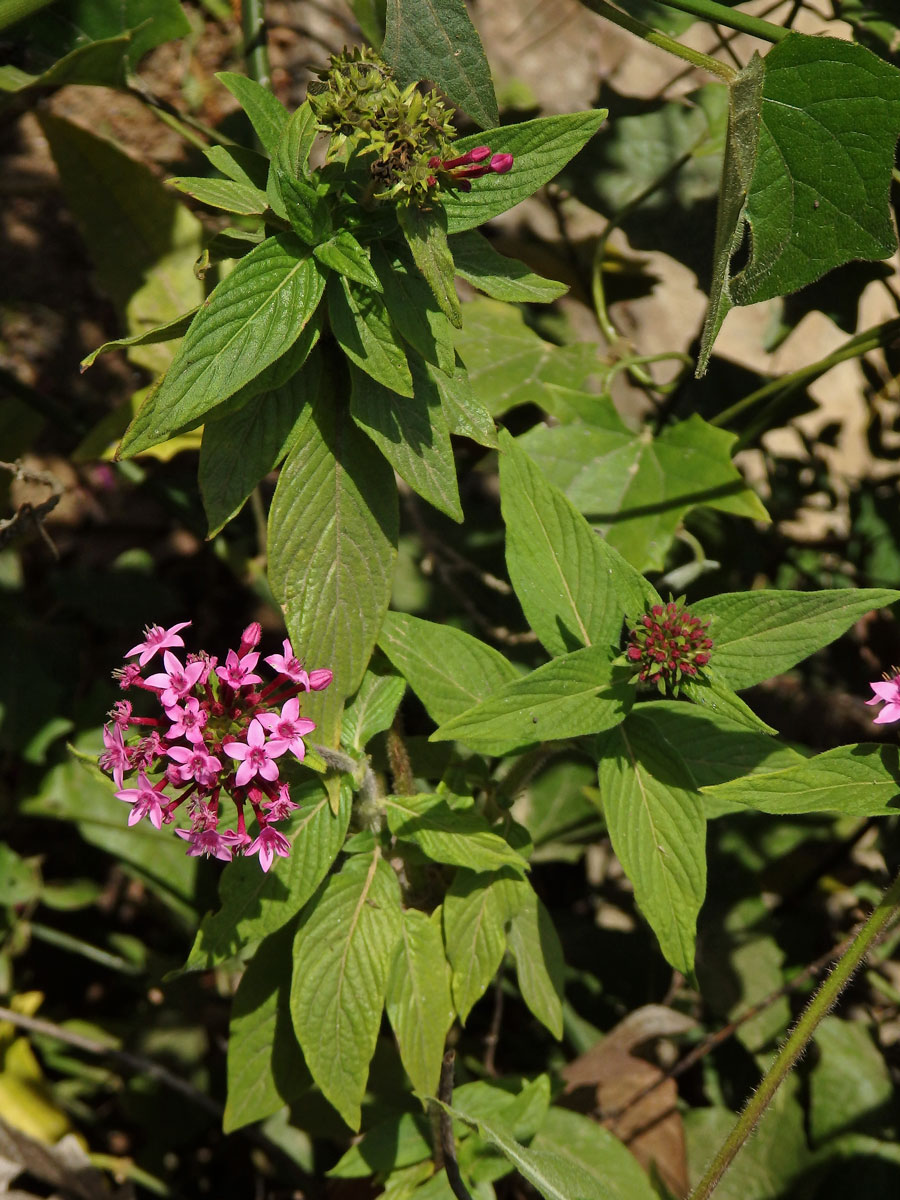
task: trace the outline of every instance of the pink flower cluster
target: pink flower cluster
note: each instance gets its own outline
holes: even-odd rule
[[[430,157],[428,166],[449,173],[451,180],[458,189],[467,192],[471,190],[471,180],[491,173],[504,174],[511,170],[515,157],[508,153],[492,153],[490,146],[477,146],[465,154],[455,158],[442,160],[437,156]],[[428,181],[429,186],[435,186],[437,182],[436,176],[429,176]]]
[[[176,834],[188,841],[188,856],[207,855],[229,862],[235,853],[258,854],[262,870],[268,871],[276,855],[288,856],[291,844],[274,826],[298,806],[290,798],[288,784],[280,779],[278,759],[288,752],[301,761],[305,755],[304,736],[315,728],[314,722],[300,715],[300,693],[327,688],[334,675],[325,668],[307,673],[285,639],[282,652],[263,659],[276,675],[267,685],[257,673],[261,627],[255,622],[244,631],[238,650],[229,650],[223,665],[205,652],[186,655],[184,664],[173,651],[185,645],[179,632],[191,623],[181,622],[170,627],[152,626],[125,657],[138,659],[115,672],[123,690],[138,689],[157,697],[162,716],[135,716],[130,700],[118,701],[103,732],[105,750],[99,761],[118,787],[116,797],[130,804],[129,826],[145,817],[158,829],[171,822],[184,804],[190,828],[176,828]],[[220,829],[222,794],[230,797],[236,807],[236,829]],[[163,669],[144,678],[140,672],[161,651]],[[246,830],[246,808],[248,804],[259,827],[255,839]],[[123,787],[125,776],[137,772],[136,786]],[[129,731],[140,735],[128,744],[125,739]]]
[[[895,673],[893,677],[885,676],[884,681],[873,682],[870,686],[875,694],[866,704],[871,705],[884,703],[885,707],[874,718],[874,723],[882,724],[895,722],[900,720],[900,674],[895,667]]]

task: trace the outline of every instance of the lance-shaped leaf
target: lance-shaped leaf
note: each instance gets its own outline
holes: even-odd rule
[[[280,196],[288,219],[294,231],[312,249],[331,235],[331,218],[327,204],[314,183],[301,174],[296,176],[286,173],[273,163],[272,178]]]
[[[857,817],[894,815],[900,811],[900,760],[896,746],[866,743],[839,747],[782,770],[752,775],[703,789],[718,804],[753,808],[776,814],[819,812],[834,812]]]
[[[401,935],[400,889],[395,875],[377,851],[371,855],[351,855],[338,873],[331,876],[302,915],[294,945],[294,973],[290,999],[293,1024],[310,1072],[324,1094],[352,1129],[359,1130],[361,1103],[381,1021],[388,975]]]
[[[182,337],[189,327],[198,310],[194,308],[189,312],[176,317],[172,320],[138,334],[106,342],[88,354],[80,363],[80,370],[83,372],[93,365],[97,358],[101,355],[117,349],[126,349],[130,347],[163,343]]]
[[[598,536],[562,492],[548,481],[541,470],[506,431],[500,433],[500,471],[502,515],[506,526],[506,557],[510,578],[527,619],[550,654],[561,654],[581,646],[618,644],[625,614],[635,615],[660,599],[650,584],[611,547]]]
[[[474,228],[518,204],[552,179],[583,147],[598,130],[606,118],[607,110],[585,112],[538,118],[518,124],[489,129],[485,132],[458,139],[453,144],[454,154],[462,155],[479,145],[488,144],[494,153],[511,153],[514,157],[513,169],[501,175],[491,173],[474,181],[471,193],[442,194],[442,203],[447,216],[447,230],[451,234]]]
[[[567,285],[534,274],[524,263],[497,252],[489,240],[475,229],[464,233],[455,234],[449,241],[456,272],[474,287],[495,299],[507,302],[530,302],[547,303],[566,293]]]
[[[705,819],[702,800],[677,749],[660,737],[659,729],[642,717],[631,714],[627,721],[598,740],[599,778],[602,806],[613,848],[634,888],[636,902],[656,935],[664,955],[675,968],[686,974],[693,969],[697,918],[706,890]]]
[[[268,203],[265,192],[245,183],[227,179],[199,177],[172,177],[167,182],[178,190],[211,207],[222,209],[229,212],[248,215],[265,213]]]
[[[353,281],[381,292],[382,286],[371,265],[369,248],[362,246],[348,230],[339,230],[332,238],[313,247],[313,253],[320,263]]]
[[[714,641],[711,664],[724,683],[735,690],[741,690],[787,670],[817,650],[833,641],[867,612],[900,601],[900,591],[880,588],[864,589],[849,588],[810,592],[765,590],[723,594],[690,605],[693,615],[709,620],[709,635]]]
[[[441,310],[455,328],[462,328],[462,315],[454,283],[455,270],[453,257],[448,246],[446,217],[442,208],[436,205],[427,212],[412,204],[398,209],[399,222],[416,265],[427,283]]]
[[[390,830],[398,840],[416,844],[427,857],[437,862],[463,867],[476,871],[489,871],[507,866],[520,871],[527,870],[527,861],[501,836],[492,830],[485,819],[474,810],[451,807],[445,795],[421,794],[412,796],[389,796],[384,801]]]
[[[425,80],[431,80],[480,127],[495,125],[499,118],[489,66],[478,34],[471,22],[463,0],[387,0],[385,33],[382,55],[403,85]]]
[[[432,293],[412,259],[410,253],[401,247],[392,245],[386,248],[376,244],[372,249],[372,264],[380,279],[388,312],[401,335],[426,361],[448,376],[453,374],[455,366],[454,333],[448,319],[437,307]]]
[[[237,263],[233,271],[217,286],[192,323],[163,382],[143,406],[123,439],[121,453],[126,456],[139,453],[202,417],[277,360],[296,342],[321,299],[324,283],[320,269],[308,251],[292,234],[279,234],[266,240]]]
[[[431,736],[431,740],[459,740],[483,753],[499,755],[543,741],[575,737],[607,730],[620,723],[633,702],[634,689],[630,682],[618,678],[607,647],[592,646],[558,657],[527,675],[503,686],[485,701],[444,723]]]
[[[328,282],[327,299],[332,332],[349,360],[383,386],[403,396],[412,397],[413,381],[405,351],[381,295],[344,277],[332,275]]]
[[[358,751],[363,749],[374,735],[389,728],[406,689],[406,681],[383,664],[366,671],[359,688],[344,712],[341,734],[342,745]]]
[[[429,367],[429,373],[438,389],[447,422],[451,433],[470,438],[482,446],[493,448],[497,447],[497,433],[490,413],[473,392],[465,366],[456,355],[453,373],[450,377]]]
[[[450,986],[450,968],[444,952],[440,908],[430,917],[414,908],[403,912],[402,930],[388,980],[386,999],[386,1011],[397,1040],[403,1065],[416,1091],[423,1096],[433,1095],[437,1091],[444,1049],[444,1040],[454,1017]]]
[[[265,192],[269,169],[269,161],[262,153],[240,146],[215,145],[204,149],[203,154],[213,166],[229,179],[234,181]]]
[[[215,76],[232,94],[238,101],[249,119],[260,142],[265,150],[270,156],[275,154],[283,130],[288,121],[288,112],[271,91],[254,80],[232,72],[220,72]]]
[[[431,622],[403,613],[390,612],[385,617],[378,640],[379,646],[410,685],[436,723],[447,721],[495,692],[504,684],[519,677],[515,667],[498,651],[459,629]]]
[[[506,946],[506,925],[526,902],[531,889],[529,884],[508,867],[500,871],[479,874],[468,870],[459,870],[446,894],[443,909],[443,927],[447,956],[452,968],[452,989],[453,1001],[463,1024],[475,1003],[484,993],[499,968]]]
[[[374,380],[370,375],[351,367],[351,414],[358,427],[367,434],[398,473],[415,492],[458,523],[463,519],[458,490],[455,461],[439,392],[420,361],[416,366],[414,395],[407,397],[401,396]]]
[[[396,485],[390,467],[353,423],[342,399],[331,391],[333,384],[323,372],[322,386],[279,477],[269,516],[269,582],[283,608],[294,648],[311,667],[329,667],[336,678],[327,690],[310,695],[303,711],[319,724],[318,737],[336,746],[343,700],[360,685],[390,598],[398,523]]]
[[[563,980],[564,964],[562,948],[549,913],[533,891],[523,906],[511,919],[507,935],[509,948],[514,957],[519,988],[523,999],[535,1017],[543,1023],[558,1040],[563,1037]]]

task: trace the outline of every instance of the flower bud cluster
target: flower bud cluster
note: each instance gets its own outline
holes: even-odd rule
[[[263,659],[275,675],[267,685],[258,673],[260,626],[253,622],[244,632],[237,650],[229,650],[223,665],[204,651],[186,655],[184,664],[173,651],[185,645],[179,632],[191,623],[183,621],[171,627],[151,626],[125,657],[138,659],[115,672],[123,690],[137,690],[154,696],[162,715],[137,716],[129,699],[117,702],[103,733],[105,750],[98,761],[118,785],[117,797],[130,805],[129,826],[146,817],[157,829],[172,823],[181,808],[189,826],[174,831],[188,843],[187,855],[210,855],[227,862],[237,853],[258,854],[262,870],[268,871],[276,855],[288,856],[291,844],[275,827],[298,806],[291,800],[288,784],[281,779],[278,760],[288,752],[301,762],[305,756],[304,736],[315,728],[314,722],[300,715],[300,693],[326,688],[334,677],[329,669],[306,671],[285,639],[282,652]],[[222,828],[221,802],[226,796],[234,803],[235,828]],[[162,651],[164,669],[144,677],[142,671]],[[248,807],[259,828],[252,838],[246,827]],[[132,786],[124,787],[125,777],[137,773]]]
[[[443,160],[436,156],[429,159],[429,167],[434,170],[446,173],[458,189],[467,192],[471,190],[471,180],[490,173],[501,174],[507,173],[512,167],[514,159],[510,153],[492,153],[490,146],[477,146],[465,154],[455,158]],[[431,186],[435,186],[438,181],[437,175],[430,175],[428,181]]]
[[[652,605],[649,612],[640,617],[635,627],[630,632],[625,658],[637,668],[637,678],[641,681],[657,685],[660,691],[677,690],[684,677],[697,677],[699,669],[709,663],[713,642],[706,634],[709,624],[690,614],[682,600]]]

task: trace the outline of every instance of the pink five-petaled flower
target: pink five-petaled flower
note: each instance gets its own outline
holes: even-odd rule
[[[205,710],[201,708],[199,700],[193,696],[186,699],[183,706],[175,705],[166,710],[166,715],[172,724],[166,735],[169,741],[182,737],[193,743],[200,743],[203,739],[202,729],[207,722],[208,714]]]
[[[289,786],[286,782],[280,785],[277,798],[263,801],[263,807],[267,813],[268,821],[277,822],[285,819],[300,806],[290,798]]]
[[[216,667],[216,673],[222,681],[238,691],[244,686],[262,682],[261,677],[252,673],[259,659],[259,654],[255,652],[248,653],[241,657],[233,650],[228,650],[225,666]]]
[[[300,761],[305,757],[305,746],[301,736],[312,731],[316,727],[313,721],[299,716],[299,698],[295,696],[289,699],[284,705],[280,715],[273,713],[260,714],[257,720],[269,732],[268,750],[273,754],[282,754],[289,749]]]
[[[302,686],[306,690],[322,690],[330,684],[333,678],[333,672],[328,669],[317,669],[307,673],[299,660],[294,655],[289,640],[285,639],[283,643],[283,655],[275,654],[266,657],[264,661],[276,671]]]
[[[232,844],[233,836],[230,831],[220,834],[213,829],[200,829],[196,830],[176,829],[176,834],[189,842],[187,856],[212,856],[226,862],[231,861],[233,856]]]
[[[884,702],[885,706],[874,718],[874,723],[891,723],[900,720],[900,673],[887,680],[871,683],[870,686],[875,694],[866,704],[871,705]]]
[[[183,647],[184,643],[182,638],[178,635],[178,631],[190,625],[191,621],[185,621],[166,629],[158,625],[144,627],[144,641],[136,645],[125,654],[126,658],[139,654],[138,666],[142,669],[159,650],[174,647]]]
[[[174,777],[181,782],[187,782],[192,779],[205,788],[214,785],[222,764],[218,758],[208,753],[203,743],[189,747],[173,746],[166,751],[167,755],[180,765],[171,769]]]
[[[122,727],[117,724],[103,727],[103,739],[106,750],[99,758],[99,765],[102,770],[110,772],[116,785],[121,788],[125,771],[133,769],[128,759],[127,749],[124,743],[124,737]]]
[[[128,825],[132,826],[146,815],[155,828],[160,829],[163,821],[162,801],[165,797],[153,787],[142,769],[138,775],[138,788],[124,789],[120,790],[115,793],[117,797],[133,806],[128,818]]]
[[[250,722],[247,732],[247,743],[234,741],[223,744],[223,748],[227,754],[241,763],[236,773],[235,782],[238,787],[243,787],[257,774],[262,778],[271,782],[278,778],[278,768],[273,760],[284,753],[284,748],[278,749],[266,744],[265,729],[257,717]]]
[[[244,850],[244,855],[247,856],[258,852],[260,864],[264,872],[268,872],[272,864],[275,854],[286,858],[290,853],[290,844],[284,836],[272,827],[267,826],[262,829],[257,837]]]
[[[192,662],[184,668],[174,654],[166,649],[164,656],[165,671],[148,677],[146,683],[149,687],[161,689],[160,701],[164,709],[173,708],[178,700],[187,695],[204,674],[206,666],[202,661]]]

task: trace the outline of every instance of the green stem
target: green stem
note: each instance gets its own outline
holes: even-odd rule
[[[689,63],[693,66],[718,76],[730,84],[735,79],[737,72],[730,66],[708,55],[685,46],[669,36],[634,18],[614,7],[605,0],[582,0],[587,8],[643,40]],[[721,10],[731,16],[731,9]]]
[[[708,22],[743,32],[770,42],[777,43],[785,39],[791,31],[783,27],[728,7],[713,0],[664,0],[667,6],[701,18]]]
[[[898,910],[900,903],[900,875],[899,873],[812,999],[778,1053],[755,1093],[711,1162],[701,1180],[690,1195],[689,1200],[708,1200],[738,1152],[758,1123],[782,1083],[812,1038],[818,1025],[836,1002],[840,994]]]
[[[57,929],[35,922],[31,922],[29,928],[32,936],[38,940],[81,956],[109,969],[130,975],[143,975],[144,968],[138,965]]]
[[[242,29],[244,41],[244,54],[248,76],[270,91],[272,87],[271,75],[266,36],[266,29],[264,11],[264,0],[242,0]]]

